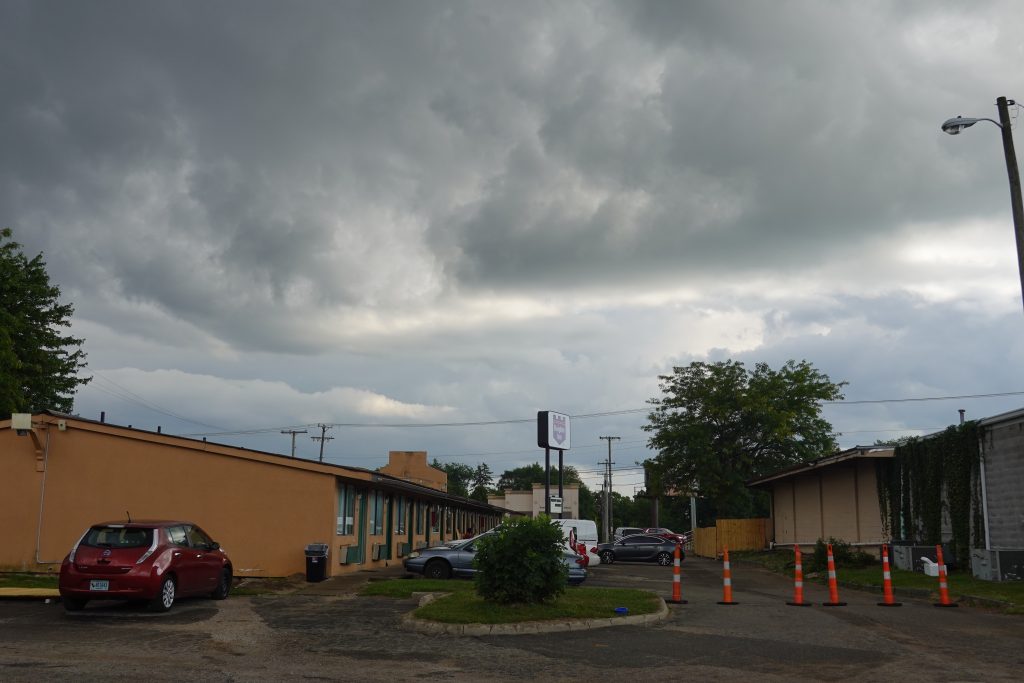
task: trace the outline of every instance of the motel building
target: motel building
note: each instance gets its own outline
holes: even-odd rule
[[[327,577],[391,565],[412,551],[494,528],[510,510],[447,493],[447,474],[428,465],[425,451],[391,451],[388,465],[377,470],[335,465],[116,425],[48,411],[0,421],[0,514],[5,540],[0,546],[0,571],[56,572],[68,551],[91,524],[114,520],[177,519],[192,521],[207,531],[231,555],[235,576],[281,577],[305,572],[305,546],[319,542],[328,545]]]

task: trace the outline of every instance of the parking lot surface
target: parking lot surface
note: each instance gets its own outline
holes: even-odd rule
[[[166,614],[153,614],[133,605],[91,604],[84,612],[67,615],[58,603],[0,601],[0,680],[89,680],[140,677],[153,680],[255,681],[319,679],[353,681],[435,680],[454,681],[579,680],[583,677],[733,680],[754,676],[763,681],[804,680],[1020,680],[1024,665],[1024,617],[1000,615],[973,608],[940,609],[925,600],[902,598],[903,608],[880,608],[877,594],[842,589],[846,607],[821,608],[828,591],[816,584],[806,586],[806,599],[816,604],[808,608],[788,607],[793,591],[789,580],[761,569],[733,563],[734,606],[721,606],[721,565],[710,560],[687,559],[682,572],[683,605],[672,606],[670,619],[656,626],[607,628],[554,634],[480,637],[427,636],[398,629],[400,617],[415,606],[415,601],[359,597],[347,592],[230,598],[226,601],[184,600]],[[645,588],[671,598],[672,567],[618,563],[593,568],[586,585]]]

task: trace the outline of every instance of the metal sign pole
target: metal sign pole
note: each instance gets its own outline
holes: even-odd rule
[[[562,501],[562,511],[559,512],[558,517],[560,519],[564,517],[564,504],[563,481],[563,459],[564,449],[558,449],[558,493],[559,497]]]
[[[550,516],[551,512],[550,497],[550,448],[545,446],[545,494],[544,498],[545,504],[545,514]]]

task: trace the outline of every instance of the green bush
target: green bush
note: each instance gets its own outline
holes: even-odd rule
[[[869,554],[854,548],[847,542],[831,537],[826,541],[818,539],[810,562],[804,564],[804,571],[811,572],[822,572],[827,571],[827,545],[831,544],[833,548],[833,557],[837,567],[860,568],[877,564],[879,559]]]
[[[474,565],[477,570],[475,577],[476,591],[486,601],[502,604],[535,604],[551,600],[563,593],[567,585],[568,571],[563,562],[564,542],[561,529],[551,523],[549,518],[543,515],[535,519],[517,518],[506,521],[492,533],[478,540]]]

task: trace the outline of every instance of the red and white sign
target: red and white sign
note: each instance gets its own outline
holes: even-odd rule
[[[544,448],[550,448],[567,451],[570,447],[570,419],[568,415],[551,411],[539,411],[538,416],[538,446]]]

